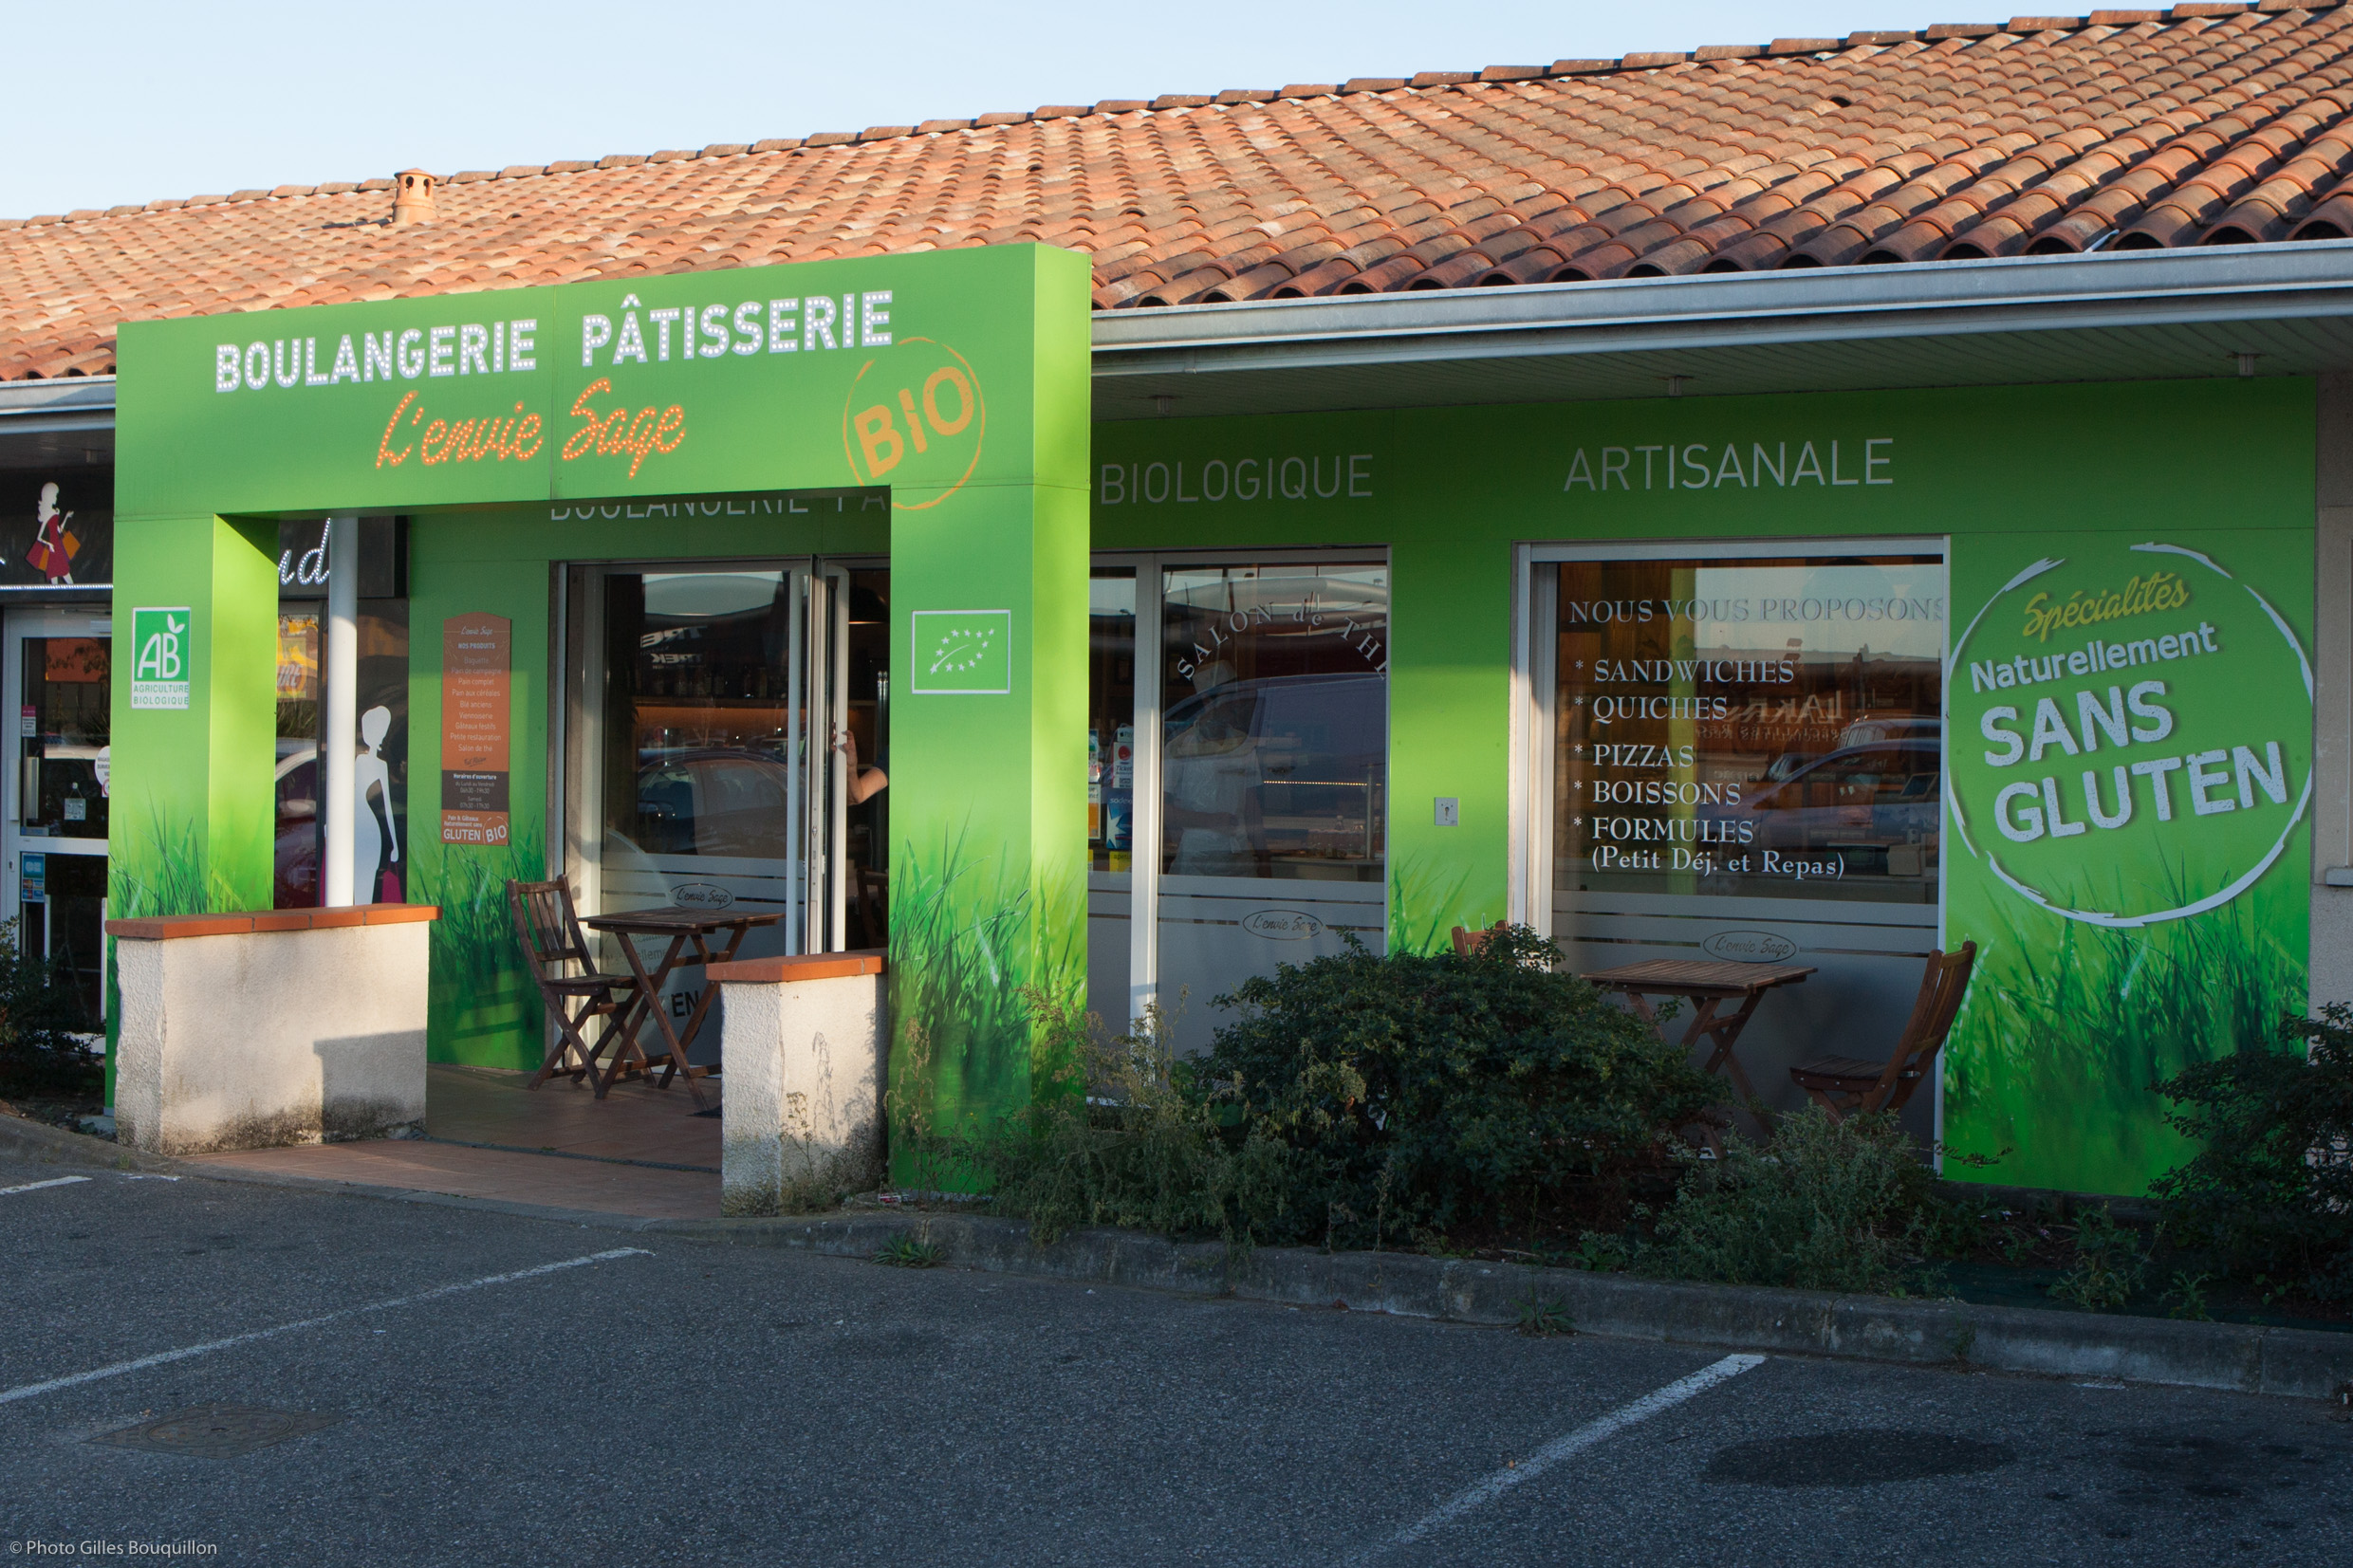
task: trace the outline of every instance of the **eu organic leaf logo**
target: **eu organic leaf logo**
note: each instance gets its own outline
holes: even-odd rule
[[[1011,615],[1009,610],[916,611],[913,616],[917,675],[912,690],[917,693],[962,694],[1004,694],[1011,692]]]

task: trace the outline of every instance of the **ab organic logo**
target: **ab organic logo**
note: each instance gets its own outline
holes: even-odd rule
[[[985,436],[986,406],[976,373],[957,352],[928,338],[905,338],[862,364],[843,408],[843,436],[850,469],[861,484],[890,484],[895,510],[920,510],[936,507],[964,486],[977,466]]]
[[[132,621],[135,660],[131,702],[133,710],[187,710],[190,706],[190,672],[192,612],[189,607],[134,608]]]
[[[2310,801],[2313,673],[2298,637],[2268,600],[2209,556],[2175,544],[2095,545],[2072,560],[2040,560],[2010,580],[1977,615],[1954,647],[1950,691],[1951,816],[1964,846],[2016,895],[2069,920],[2126,930],[2196,914],[2236,899],[2282,857]]]

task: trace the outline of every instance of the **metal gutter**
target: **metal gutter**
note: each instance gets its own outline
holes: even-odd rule
[[[110,431],[115,423],[116,378],[111,376],[0,381],[0,435],[32,434],[54,432]]]
[[[2054,331],[2353,317],[2353,239],[1720,274],[1117,310],[1092,318],[1096,377],[1680,349],[2033,331]]]

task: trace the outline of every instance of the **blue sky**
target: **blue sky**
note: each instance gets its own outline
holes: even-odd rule
[[[821,6],[711,0],[668,7],[585,0],[397,8],[323,0],[301,4],[130,0],[5,0],[0,18],[13,91],[0,159],[0,217],[244,189],[367,178],[415,165],[444,172],[755,139],[1059,103],[1601,56],[1973,19],[1958,8],[1912,0],[1653,0],[1653,4],[1391,3],[1121,7],[1112,3],[880,0]]]

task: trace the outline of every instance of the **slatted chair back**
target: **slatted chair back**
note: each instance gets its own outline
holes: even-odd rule
[[[517,933],[537,980],[544,984],[593,972],[594,964],[578,919],[567,877],[560,876],[552,880],[536,882],[509,880],[508,888]]]
[[[1914,1007],[1904,1031],[1878,1083],[1866,1094],[1857,1110],[1899,1112],[1927,1077],[1953,1026],[1967,987],[1977,949],[1973,940],[1956,951],[1931,950]]]
[[[1453,948],[1457,956],[1468,957],[1481,950],[1496,933],[1506,929],[1505,922],[1499,922],[1493,927],[1473,932],[1460,926],[1454,927],[1452,931]]]

